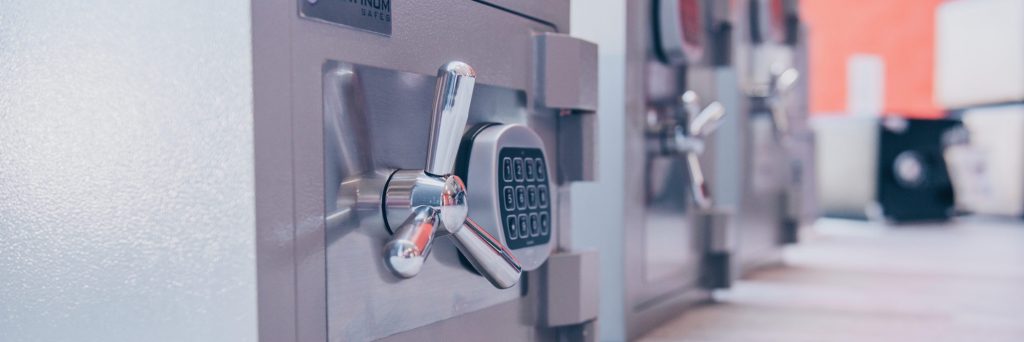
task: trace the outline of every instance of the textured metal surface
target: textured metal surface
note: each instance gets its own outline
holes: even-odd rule
[[[0,5],[0,139],[0,333],[2,341],[251,341],[257,339],[255,253],[250,11],[248,1],[162,2],[66,1],[3,1]]]
[[[575,324],[598,318],[599,286],[592,286],[598,282],[599,270],[599,252],[594,250],[571,253],[564,253],[553,256],[548,262],[548,284],[546,322],[549,326],[555,326]]]
[[[551,33],[537,34],[539,85],[539,91],[538,98],[546,107],[579,110],[592,112],[597,109],[597,72],[598,68],[597,49],[596,44],[565,34]]]
[[[567,32],[569,29],[569,12],[571,0],[543,0],[539,1],[535,0],[531,1],[513,0],[473,0],[478,2],[488,4],[497,8],[542,22],[551,26],[552,29],[561,32]]]
[[[574,115],[560,115],[557,120],[558,134],[558,154],[561,159],[554,161],[562,165],[557,170],[556,177],[564,182],[593,182],[599,177],[598,164],[598,149],[599,138],[598,127],[602,125],[593,113],[575,112]]]

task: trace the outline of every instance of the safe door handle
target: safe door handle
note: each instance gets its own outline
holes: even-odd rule
[[[413,277],[421,271],[435,236],[449,236],[477,270],[498,288],[507,288],[517,284],[521,276],[521,266],[508,249],[467,216],[468,208],[466,189],[462,180],[453,172],[463,132],[467,123],[476,74],[475,70],[465,62],[452,61],[439,68],[429,131],[428,148],[424,170],[398,170],[392,173],[384,190],[383,201],[385,221],[390,227],[392,223],[400,222],[384,249],[384,262],[394,275],[404,278]]]

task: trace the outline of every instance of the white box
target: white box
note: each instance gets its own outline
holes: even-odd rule
[[[971,148],[979,153],[984,167],[983,174],[987,179],[981,180],[987,185],[983,187],[984,196],[972,196],[970,203],[963,203],[966,208],[976,213],[983,214],[1018,216],[1024,215],[1024,104],[972,109],[965,111],[963,118],[964,124],[970,132]]]
[[[1024,101],[1024,0],[962,0],[945,2],[936,11],[935,76],[935,100],[941,106],[948,108],[963,108],[980,105]]]

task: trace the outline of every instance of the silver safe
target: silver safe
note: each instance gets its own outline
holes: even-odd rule
[[[718,139],[738,143],[718,151],[718,168],[735,170],[719,183],[720,198],[728,198],[736,213],[734,222],[738,239],[734,268],[742,275],[761,267],[780,264],[782,246],[797,241],[800,228],[809,224],[816,217],[814,163],[814,138],[808,123],[806,29],[800,20],[797,0],[749,0],[734,8],[736,39],[734,45],[740,93],[738,119],[727,125]]]
[[[584,340],[597,313],[588,303],[596,301],[595,253],[575,253],[562,245],[562,237],[573,229],[566,215],[571,198],[569,183],[591,179],[597,57],[596,45],[568,36],[568,0],[553,3],[490,1],[384,1],[386,9],[338,0],[255,3],[256,41],[265,44],[256,50],[256,76],[257,115],[267,109],[266,122],[256,121],[257,171],[286,172],[291,186],[257,183],[257,206],[280,214],[257,222],[262,245],[274,259],[261,266],[260,304],[284,304],[289,310],[260,312],[266,328],[304,340],[349,341],[379,339],[407,340],[443,336],[465,340],[551,340],[567,336]],[[290,117],[288,126],[278,123],[276,116]],[[260,142],[280,142],[261,150]],[[272,333],[261,338],[276,340]]]
[[[737,89],[727,52],[719,46],[728,42],[729,11],[724,1],[625,1],[624,78],[620,86],[623,106],[623,126],[613,135],[622,141],[621,155],[607,155],[602,151],[602,160],[622,160],[623,169],[620,178],[600,178],[608,192],[622,186],[620,229],[609,228],[600,252],[615,255],[622,259],[602,263],[602,273],[618,275],[623,283],[606,282],[602,300],[622,302],[602,306],[601,321],[602,339],[615,340],[634,339],[693,305],[711,300],[712,289],[728,286],[730,242],[728,210],[718,206],[712,193],[714,140],[730,110],[722,100]],[[599,207],[604,198],[588,197],[580,207]],[[618,70],[608,67],[602,79],[614,79]],[[603,22],[590,22],[596,29],[607,24]],[[616,89],[616,85],[602,83],[602,87]],[[615,44],[614,38],[598,44]]]

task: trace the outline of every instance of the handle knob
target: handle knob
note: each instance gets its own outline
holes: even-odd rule
[[[776,76],[775,75],[774,87],[774,91],[778,94],[783,94],[787,93],[794,87],[796,83],[799,80],[800,72],[793,68],[787,68]]]
[[[784,99],[794,87],[800,77],[800,73],[795,68],[788,68],[773,75],[773,91],[769,104],[773,122],[778,134],[786,134],[789,130],[789,118],[785,107],[785,103]]]
[[[702,166],[696,153],[688,153],[686,157],[687,165],[691,182],[691,192],[694,200],[697,206],[702,209],[710,209],[712,206],[711,196],[705,180],[703,174]]]
[[[467,122],[472,95],[475,85],[476,71],[467,64],[459,61],[452,61],[442,66],[438,72],[429,136],[427,158],[424,171],[431,175],[440,176],[448,175],[453,172],[463,131]]]
[[[420,207],[415,210],[406,221],[402,223],[385,246],[385,263],[394,274],[403,278],[409,278],[417,275],[420,271],[430,250],[435,232],[435,226],[438,220],[435,210],[427,207]]]
[[[496,287],[504,289],[515,285],[521,277],[522,268],[518,261],[509,250],[483,228],[478,225],[474,220],[467,218],[462,228],[453,234],[455,244],[475,268]]]
[[[704,152],[704,140],[720,126],[726,113],[725,107],[716,101],[700,110],[699,98],[695,92],[687,91],[681,97],[682,103],[688,117],[690,118],[688,128],[690,134],[686,135],[680,127],[675,130],[674,139],[674,151],[684,153],[690,180],[692,196],[697,206],[703,209],[710,209],[712,205],[711,196],[703,174],[702,166],[698,156]]]
[[[716,101],[711,103],[702,110],[700,109],[699,98],[694,91],[686,91],[682,97],[683,105],[690,119],[688,127],[690,134],[694,136],[705,137],[711,134],[722,124],[722,120],[726,114],[725,107]]]
[[[690,132],[695,135],[703,137],[709,136],[712,133],[723,123],[723,119],[726,113],[725,107],[716,101],[711,103],[706,107],[690,121]]]
[[[467,216],[468,211],[465,186],[461,179],[453,173],[462,135],[468,120],[470,104],[475,83],[475,70],[464,62],[452,61],[439,68],[429,134],[427,159],[423,170],[398,170],[393,173],[384,191],[385,222],[398,222],[391,220],[404,219],[385,246],[384,257],[385,264],[397,277],[410,278],[419,273],[429,252],[434,237],[447,235],[453,238],[456,245],[479,272],[498,288],[507,288],[516,284],[520,279],[522,268],[508,249]]]

